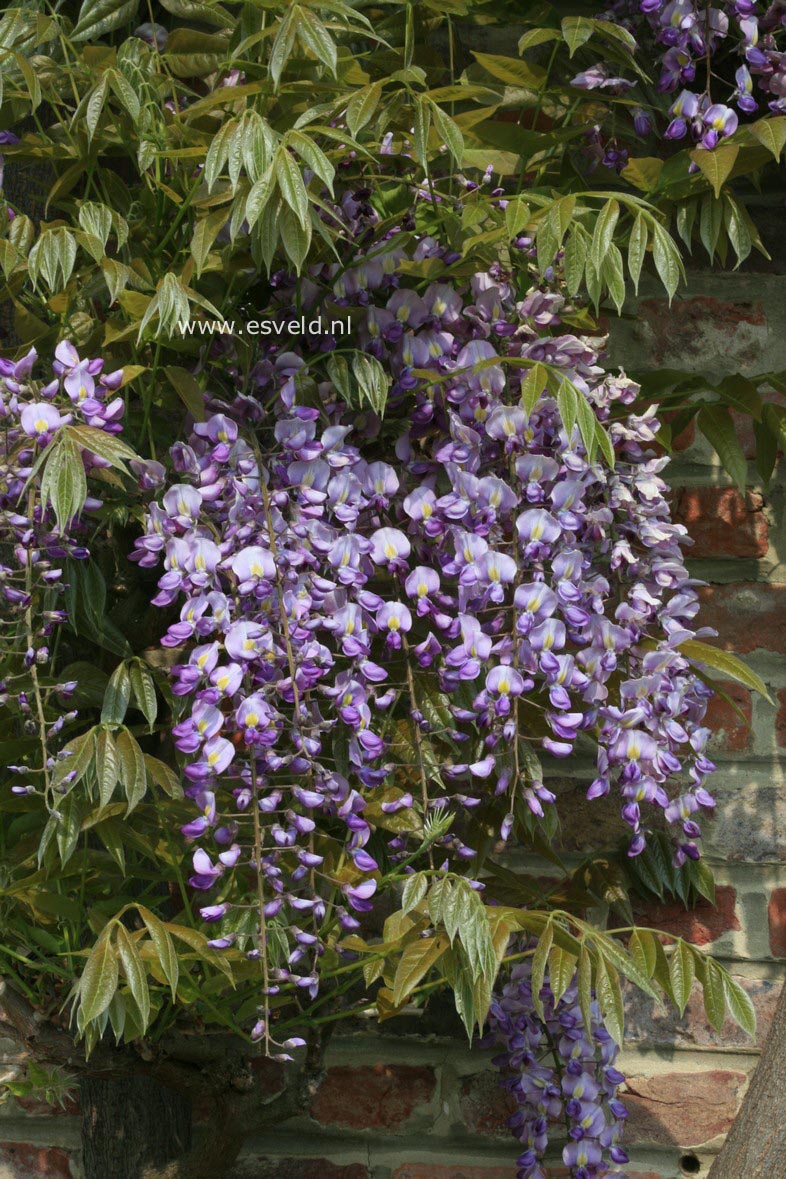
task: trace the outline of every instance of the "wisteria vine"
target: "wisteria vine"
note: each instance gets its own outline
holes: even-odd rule
[[[431,850],[432,864],[473,866],[472,816],[490,816],[505,841],[524,809],[538,817],[556,798],[544,782],[536,753],[566,758],[584,734],[597,741],[597,772],[588,797],[618,792],[634,856],[644,849],[651,813],[662,812],[677,831],[675,861],[698,856],[698,811],[712,808],[703,716],[710,692],[692,671],[679,645],[695,634],[696,594],[681,557],[686,530],[670,520],[651,411],[638,418],[627,411],[637,387],[598,364],[599,342],[560,330],[561,294],[537,288],[520,298],[500,267],[462,284],[431,282],[421,294],[402,281],[400,262],[451,257],[434,239],[424,238],[409,253],[394,236],[340,275],[323,271],[301,285],[299,306],[310,308],[328,281],[339,304],[363,309],[364,348],[392,378],[384,425],[375,412],[351,413],[337,388],[340,353],[330,360],[333,382],[310,377],[307,349],[269,350],[253,372],[254,393],[209,410],[172,454],[176,482],[152,505],[134,557],[144,566],[164,565],[154,605],[180,608],[163,641],[182,653],[171,674],[184,710],[173,732],[197,814],[182,830],[194,842],[192,887],[215,895],[200,910],[205,921],[219,924],[213,948],[237,947],[261,961],[264,994],[254,1035],[286,1057],[271,1028],[270,997],[295,986],[315,997],[328,932],[355,929],[371,907],[381,874],[402,861],[408,871],[424,824],[447,807],[456,819]],[[568,382],[610,434],[617,461],[613,470],[587,451],[578,425],[567,431],[547,383]],[[377,824],[367,816],[376,799],[380,817],[406,812],[414,821],[368,850]],[[296,294],[290,279],[276,278],[276,315],[290,317]],[[537,364],[545,382],[529,411],[522,402],[522,382]],[[371,218],[360,193],[344,201],[349,218]],[[254,899],[243,893],[250,869]]]

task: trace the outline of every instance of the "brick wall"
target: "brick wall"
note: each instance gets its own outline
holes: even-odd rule
[[[705,1020],[699,994],[694,995],[682,1020],[635,994],[628,995],[628,1037],[622,1063],[628,1082],[630,1179],[668,1179],[705,1173],[734,1117],[776,1004],[786,953],[786,549],[783,482],[765,493],[751,465],[750,485],[744,498],[730,487],[707,445],[685,436],[670,471],[677,513],[693,535],[692,568],[705,581],[703,621],[719,630],[718,644],[744,655],[769,685],[776,708],[730,684],[729,693],[746,719],[722,700],[713,705],[718,813],[704,843],[719,885],[716,909],[705,903],[687,915],[678,905],[654,905],[641,919],[681,934],[712,950],[746,986],[758,1012],[759,1031],[756,1045],[729,1023],[717,1034]],[[469,1050],[447,1003],[422,1016],[377,1026],[357,1026],[332,1039],[326,1076],[310,1107],[299,1119],[248,1143],[234,1179],[515,1179],[515,1144],[505,1127],[506,1105],[484,1054]],[[629,307],[638,317],[615,325],[612,360],[633,369],[667,366],[718,376],[728,372],[754,373],[786,367],[786,309],[782,301],[784,267],[764,264],[761,269],[722,275],[694,271],[687,295],[669,306],[654,288]],[[0,1110],[0,1179],[40,1176],[79,1179],[79,1119],[75,1108],[56,1114],[32,1104]],[[569,856],[597,843],[599,806],[582,802],[587,772],[573,762],[558,786],[567,803],[564,842]],[[752,435],[746,422],[739,429],[752,456]],[[556,1164],[551,1179],[565,1175]]]

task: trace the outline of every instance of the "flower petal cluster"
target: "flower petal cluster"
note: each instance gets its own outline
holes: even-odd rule
[[[62,713],[50,719],[37,686],[38,669],[49,664],[51,639],[57,625],[66,618],[58,597],[63,591],[63,564],[66,558],[85,559],[89,554],[84,542],[88,530],[81,519],[73,519],[59,529],[51,504],[42,501],[43,452],[69,424],[86,425],[114,435],[120,431],[125,402],[115,394],[122,381],[122,369],[106,375],[102,358],[83,359],[69,341],[58,345],[48,378],[43,381],[33,376],[38,357],[34,348],[16,362],[0,358],[0,593],[5,606],[4,620],[11,632],[12,649],[22,643],[20,672],[10,675],[0,687],[0,704],[13,703],[19,710],[26,730],[32,734],[43,728],[42,739],[53,740],[75,713]],[[109,465],[98,456],[82,448],[81,457],[86,473]],[[89,514],[101,506],[101,501],[88,495],[82,511]],[[77,686],[73,683],[54,685],[62,698],[68,698]],[[12,788],[19,793],[36,792],[37,786],[28,784]],[[30,768],[18,767],[19,774],[30,775]],[[54,757],[49,757],[48,769],[54,766]]]
[[[651,38],[660,66],[658,89],[663,94],[678,94],[669,110],[670,118],[665,137],[679,140],[687,136],[710,151],[738,128],[738,112],[753,115],[764,106],[778,115],[786,112],[786,55],[775,39],[783,24],[780,4],[762,6],[755,0],[718,0],[712,5],[692,0],[620,0],[608,6],[607,17],[625,25],[635,36]],[[725,103],[713,102],[709,87],[699,90],[696,75],[722,54],[730,53],[737,64]],[[573,81],[574,85],[590,88],[603,84],[595,80],[602,66],[595,66]],[[716,67],[712,81],[715,88],[718,76]]]
[[[178,651],[172,690],[183,704],[174,732],[196,814],[182,832],[197,843],[191,886],[212,894],[202,916],[222,924],[214,946],[233,945],[263,959],[268,996],[284,986],[315,991],[329,931],[352,928],[371,905],[381,877],[379,849],[393,865],[414,852],[432,808],[452,808],[456,822],[436,842],[446,867],[475,859],[473,816],[483,814],[506,840],[523,813],[540,817],[554,801],[536,755],[559,759],[595,749],[596,770],[589,798],[615,793],[631,833],[629,855],[641,853],[652,822],[675,825],[677,862],[698,855],[699,813],[715,805],[704,784],[712,770],[703,720],[710,692],[692,671],[680,645],[696,634],[697,597],[682,557],[685,529],[671,521],[653,413],[631,414],[638,387],[598,363],[602,342],[564,330],[563,296],[550,286],[519,294],[511,276],[498,267],[458,283],[438,279],[413,287],[399,265],[404,260],[451,266],[456,257],[430,237],[404,248],[393,233],[348,266],[318,268],[299,289],[300,303],[310,312],[325,297],[361,316],[360,346],[391,380],[385,417],[350,409],[335,380],[314,380],[307,340],[286,351],[268,344],[250,377],[254,396],[241,393],[231,405],[209,402],[207,417],[173,450],[174,480],[151,507],[133,559],[160,572],[154,604],[177,613],[162,642]],[[617,459],[613,469],[586,448],[577,421],[565,424],[559,388],[607,431]],[[290,316],[297,295],[290,275],[275,280],[275,315]],[[544,382],[539,400],[525,400],[523,383],[534,369]],[[402,809],[413,819],[386,827],[385,818]]]
[[[534,1009],[532,987],[532,958],[513,966],[509,979],[492,1002],[489,1017],[490,1030],[484,1045],[499,1050],[492,1062],[504,1073],[500,1084],[510,1093],[518,1107],[507,1123],[523,1149],[518,1158],[518,1179],[545,1179],[547,1172],[542,1162],[551,1137],[568,1134],[561,1157],[571,1179],[599,1179],[603,1177],[625,1178],[615,1167],[629,1160],[620,1140],[628,1112],[616,1093],[624,1078],[615,1065],[619,1048],[603,1025],[600,1008],[593,993],[590,1004],[591,1026],[584,1023],[575,977],[557,1001],[548,981],[541,987],[542,1019]]]

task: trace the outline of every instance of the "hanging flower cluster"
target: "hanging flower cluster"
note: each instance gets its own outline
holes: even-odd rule
[[[0,595],[6,604],[2,637],[6,645],[21,655],[21,670],[5,679],[0,696],[0,702],[19,708],[26,733],[40,734],[45,743],[53,740],[76,714],[62,711],[50,719],[46,705],[48,693],[54,690],[66,699],[74,692],[75,683],[58,684],[44,692],[39,683],[39,671],[49,664],[52,632],[67,617],[55,599],[62,590],[63,562],[66,558],[83,559],[90,555],[82,542],[85,529],[78,519],[72,519],[63,527],[58,527],[49,492],[45,503],[43,452],[71,423],[89,426],[111,434],[120,432],[125,401],[113,395],[122,382],[122,370],[104,375],[102,359],[81,359],[73,345],[65,341],[57,347],[50,380],[44,383],[32,377],[38,354],[34,348],[18,362],[0,359],[0,541],[3,555],[0,565]],[[81,465],[86,475],[111,463],[86,449],[80,449]],[[52,753],[39,771],[46,781],[56,759]],[[82,510],[89,513],[100,507],[100,500],[87,496]],[[27,784],[12,788],[17,793],[37,792],[37,785]],[[11,767],[12,772],[30,775],[30,766]]]
[[[362,315],[365,362],[391,378],[384,424],[373,411],[348,411],[339,356],[329,362],[332,380],[315,383],[303,351],[269,348],[252,373],[256,391],[209,415],[172,453],[177,481],[151,509],[134,557],[145,567],[164,563],[155,605],[180,609],[163,642],[184,652],[172,675],[185,710],[173,731],[197,814],[182,830],[195,842],[193,888],[217,891],[201,915],[221,924],[213,946],[236,945],[262,960],[267,995],[287,985],[315,994],[326,932],[370,909],[379,878],[379,858],[366,849],[376,825],[364,813],[375,799],[383,816],[406,810],[424,824],[434,807],[452,807],[457,822],[438,842],[446,863],[474,858],[471,817],[478,807],[497,814],[503,839],[511,833],[519,803],[538,816],[554,801],[533,753],[570,757],[583,734],[597,743],[597,774],[588,796],[619,792],[633,856],[644,849],[649,810],[661,811],[680,830],[676,860],[698,856],[696,811],[714,804],[702,783],[711,770],[702,720],[709,692],[692,672],[679,644],[690,636],[698,602],[680,553],[686,530],[671,522],[653,442],[657,421],[628,414],[637,386],[598,365],[598,342],[561,331],[562,295],[545,288],[518,297],[509,276],[497,267],[463,286],[435,280],[420,292],[403,285],[400,260],[450,263],[456,258],[429,237],[407,250],[391,236],[354,267],[316,271],[300,288],[300,306],[312,312],[328,281],[330,298]],[[587,451],[578,425],[565,429],[552,384],[568,385],[593,422],[605,423],[618,459],[614,471]],[[413,851],[417,820],[388,839],[385,855],[394,862]],[[358,232],[374,222],[373,208],[356,192],[343,205]],[[290,319],[296,296],[292,279],[277,275],[275,316]],[[527,409],[522,386],[536,365],[543,384]],[[408,734],[409,761],[397,756],[402,723]],[[255,1033],[271,1042],[266,1005]],[[256,881],[250,904],[241,881]]]
[[[576,978],[557,999],[549,982],[540,989],[543,1018],[534,1011],[531,958],[512,967],[510,977],[492,1003],[485,1046],[502,1050],[492,1061],[503,1073],[502,1086],[512,1095],[518,1107],[507,1122],[523,1149],[517,1160],[519,1179],[547,1179],[543,1159],[555,1130],[568,1131],[561,1158],[573,1179],[596,1179],[613,1176],[622,1179],[622,1173],[612,1168],[629,1160],[620,1142],[627,1111],[616,1092],[625,1077],[615,1066],[619,1048],[603,1025],[600,1009],[593,996],[590,1003],[590,1026],[586,1025],[579,1000]]]
[[[643,33],[653,38],[660,68],[658,92],[677,95],[669,109],[670,121],[664,134],[671,139],[689,138],[709,150],[736,131],[739,120],[737,111],[752,115],[764,105],[777,115],[786,112],[786,55],[775,39],[783,24],[783,9],[778,2],[763,7],[755,0],[721,0],[715,5],[689,0],[620,0],[607,8],[607,18],[626,26],[638,38]],[[716,76],[700,91],[693,88],[698,73],[705,74],[716,56],[731,51],[739,62],[724,103],[713,101],[710,91],[718,85]],[[572,83],[583,88],[611,87],[616,94],[629,88],[634,83],[610,78],[604,66],[598,65],[577,76]],[[638,134],[648,134],[652,126],[644,111],[639,113]]]

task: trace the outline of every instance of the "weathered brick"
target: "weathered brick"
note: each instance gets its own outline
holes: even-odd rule
[[[763,510],[764,500],[760,493],[748,491],[744,497],[735,488],[692,487],[679,490],[675,495],[674,518],[685,525],[694,543],[687,553],[692,558],[722,557],[745,558],[758,558],[766,555],[768,546],[768,524]]]
[[[702,587],[699,591],[702,608],[698,618],[700,624],[716,628],[719,637],[711,641],[725,649],[744,654],[760,649],[776,653],[786,653],[786,585],[746,582],[730,585]]]
[[[393,1171],[393,1179],[516,1179],[517,1169],[514,1161],[509,1165],[487,1164],[489,1165],[466,1165],[458,1163],[435,1164],[430,1161],[426,1163],[404,1163]],[[549,1179],[557,1179],[557,1174],[549,1171]]]
[[[777,743],[780,747],[786,747],[786,689],[782,689],[777,692],[777,697],[778,709],[775,722],[775,731]]]
[[[631,983],[624,986],[626,1046],[642,1045],[669,1048],[740,1048],[748,1051],[753,1047],[762,1047],[767,1037],[775,1012],[781,988],[780,980],[748,978],[734,974],[735,981],[745,989],[756,1012],[757,1027],[755,1042],[729,1017],[718,1031],[711,1025],[704,1010],[703,993],[700,984],[695,984],[683,1016],[679,1016],[671,1005],[658,1005]]]
[[[433,1099],[436,1088],[435,1074],[431,1069],[417,1066],[380,1064],[373,1066],[334,1066],[329,1069],[312,1102],[311,1113],[318,1122],[354,1129],[394,1129],[404,1125],[419,1106],[425,1105]]]
[[[698,295],[680,300],[678,312],[665,299],[655,298],[641,300],[638,305],[638,321],[635,332],[639,340],[648,344],[651,352],[651,360],[655,365],[706,371],[708,357],[718,356],[720,349],[733,372],[757,360],[768,335],[766,316],[761,303],[720,299],[705,295]]]
[[[775,957],[786,957],[786,887],[780,887],[772,890],[768,905],[768,916],[770,951]]]
[[[0,1143],[0,1179],[71,1179],[73,1174],[70,1154],[61,1148],[39,1146],[34,1144],[4,1141]]]
[[[333,1163],[324,1158],[286,1158],[276,1159],[247,1156],[240,1160],[225,1179],[369,1179],[369,1171],[365,1164],[358,1163],[340,1164]]]
[[[703,898],[691,909],[687,911],[681,902],[655,903],[637,909],[636,914],[640,924],[660,929],[667,933],[683,938],[698,946],[708,945],[726,932],[735,931],[741,928],[736,911],[736,890],[730,886],[720,886],[716,889],[715,906]]]
[[[743,686],[730,681],[719,681],[718,685],[728,699],[718,694],[710,702],[706,717],[706,723],[713,733],[712,743],[714,748],[726,752],[744,752],[750,749],[751,741],[752,702],[750,691]]]
[[[630,1075],[621,1096],[629,1111],[625,1137],[626,1145],[648,1143],[663,1145],[698,1146],[728,1132],[738,1109],[747,1074],[736,1071],[715,1069],[706,1071],[677,1072],[653,1076]]]
[[[474,1134],[486,1137],[510,1138],[510,1130],[507,1125],[507,1118],[517,1109],[513,1096],[500,1086],[498,1074],[488,1070],[467,1078],[462,1084],[459,1096],[461,1118],[466,1127]]]

